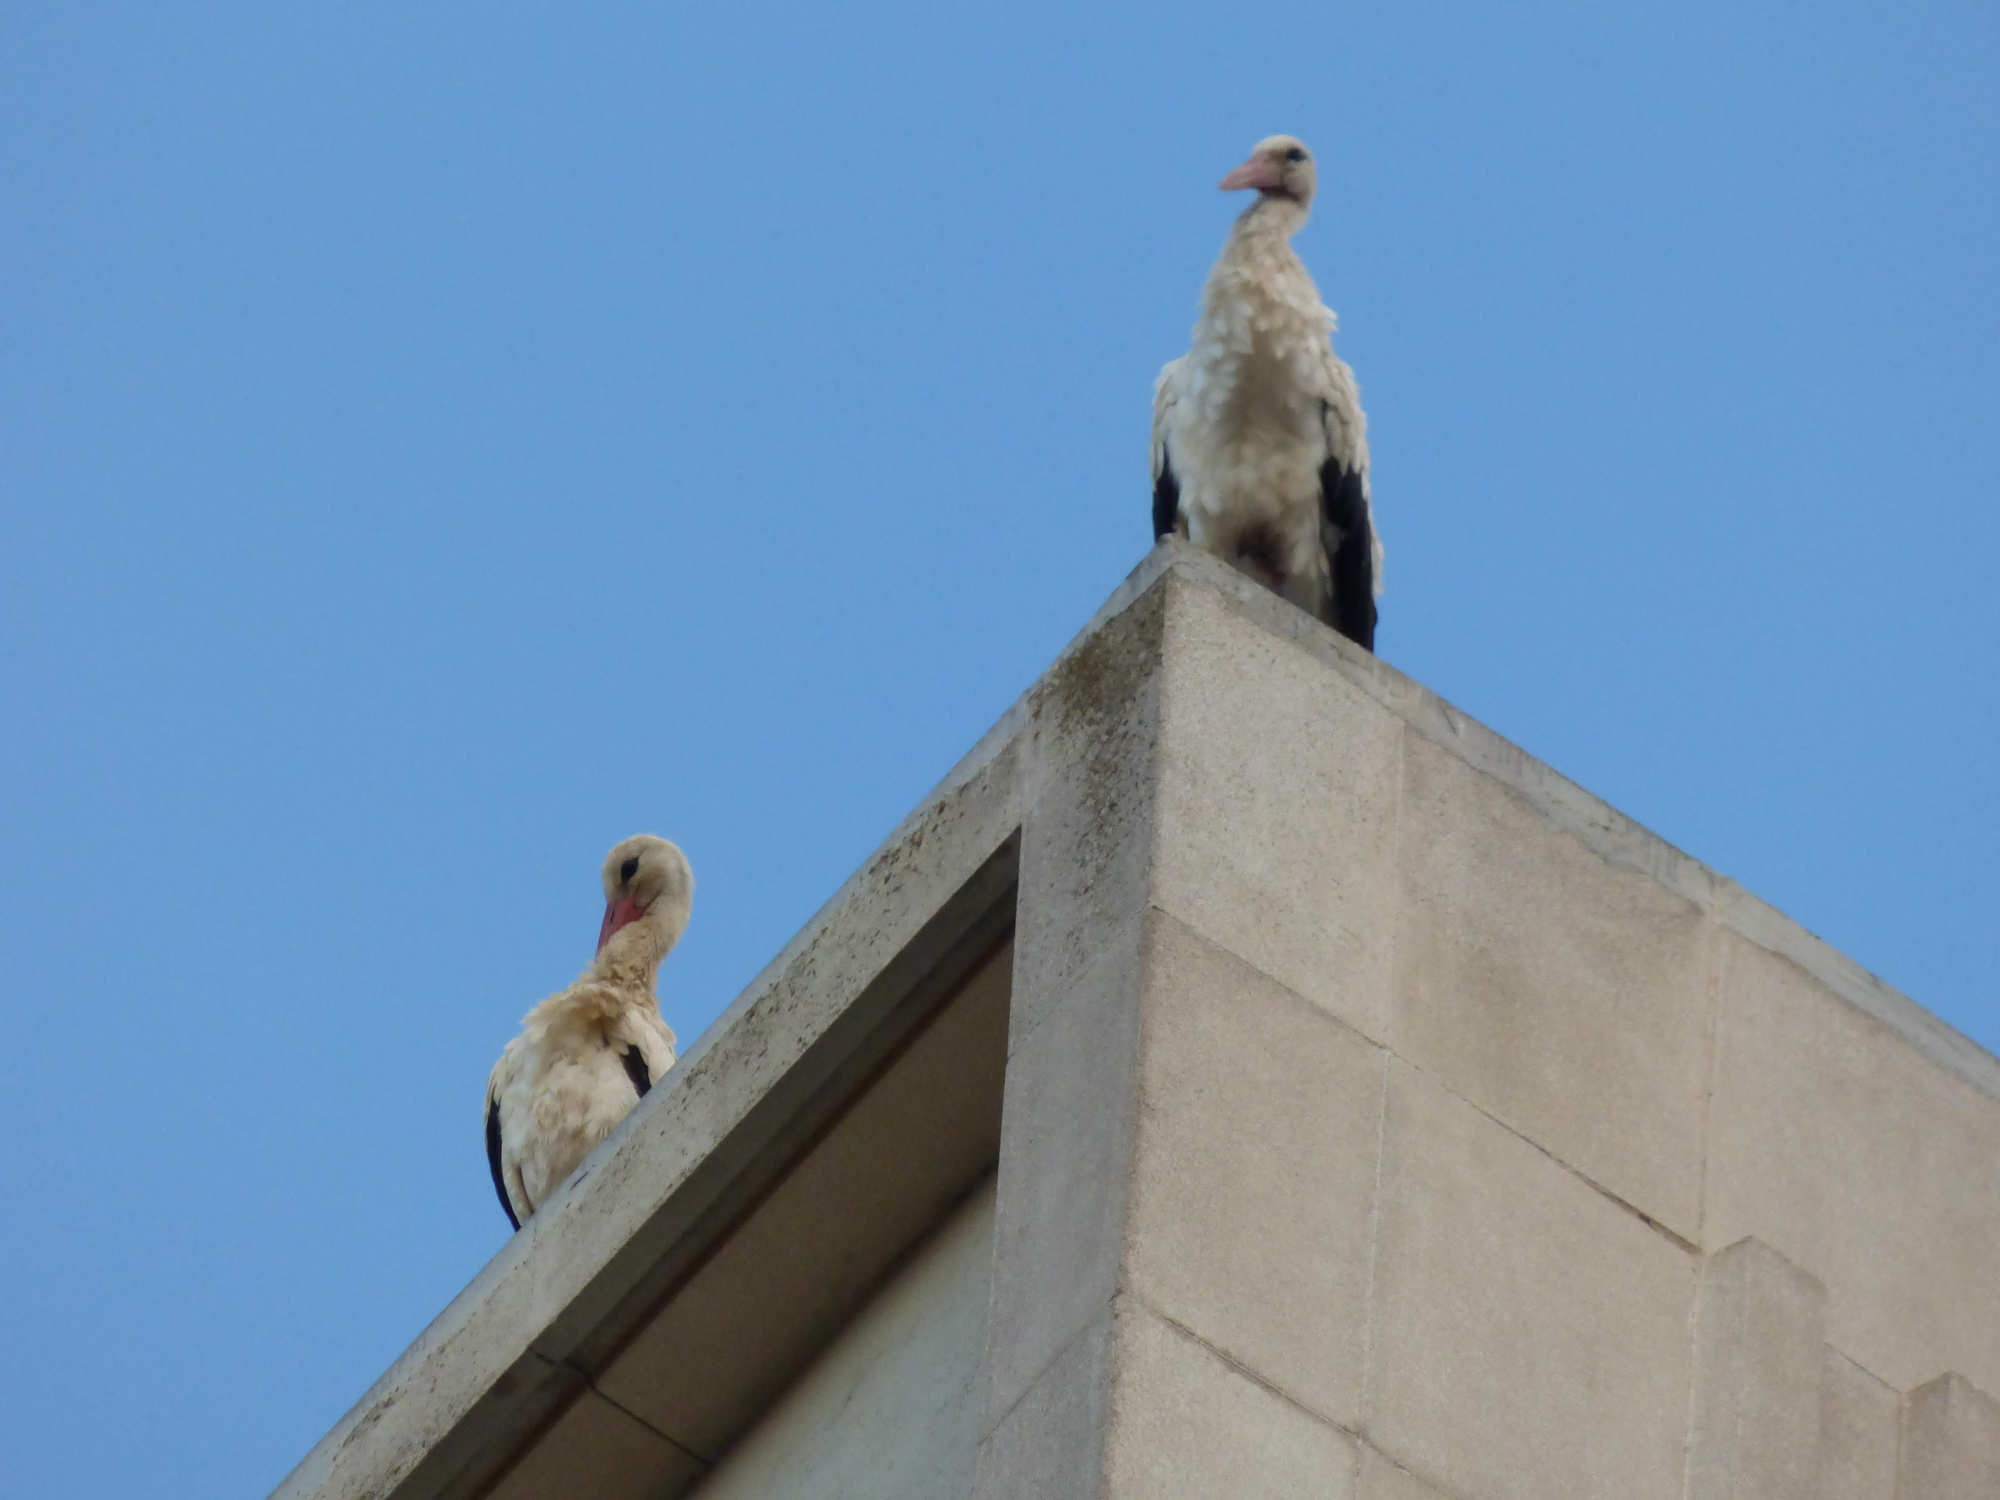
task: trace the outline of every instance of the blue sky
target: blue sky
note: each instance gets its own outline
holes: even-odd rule
[[[1237,207],[1212,186],[1265,133],[1299,133],[1319,154],[1322,202],[1298,245],[1333,305],[1369,411],[1388,580],[1379,645],[1385,658],[1835,943],[1982,1042],[2000,1048],[1994,472],[2000,465],[2000,10],[1988,5],[784,6],[14,4],[0,9],[0,993],[11,1040],[0,1165],[0,1447],[22,1495],[261,1495],[504,1241],[477,1128],[484,1073],[521,1013],[589,957],[603,850],[641,828],[680,840],[700,881],[692,927],[661,982],[667,1019],[690,1041],[1069,639],[1149,544],[1145,448],[1152,375],[1184,346],[1200,281]]]

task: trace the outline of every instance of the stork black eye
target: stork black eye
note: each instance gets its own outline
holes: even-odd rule
[[[636,855],[624,861],[620,868],[620,875],[621,883],[630,883],[637,871],[640,861]]]
[[[1305,160],[1307,155],[1306,151],[1302,148],[1296,146],[1287,150],[1285,154],[1287,160],[1295,163]]]

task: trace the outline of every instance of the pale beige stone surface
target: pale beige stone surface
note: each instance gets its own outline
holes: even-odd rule
[[[596,1500],[647,1500],[659,1493],[679,1494],[706,1469],[703,1464],[595,1392],[586,1391],[558,1419],[552,1429],[489,1491],[485,1500],[568,1500],[580,1493],[589,1493]]]
[[[1076,983],[1015,1044],[1006,1069],[984,1432],[1009,1410],[1063,1348],[1104,1312],[1117,1286],[1128,1176],[1134,1071],[1138,1046],[1141,943],[1144,911],[1136,912]]]
[[[1360,1461],[1359,1500],[1450,1500],[1443,1493],[1392,1462],[1370,1446],[1362,1444]]]
[[[1351,1029],[1162,912],[1148,922],[1138,1096],[1125,1250],[1126,1286],[1146,1302],[1305,1406],[1348,1427],[1358,1426],[1365,1357],[1367,1283],[1383,1086],[1383,1053]]]
[[[1707,1258],[1701,1269],[1697,1304],[1687,1494],[1690,1500],[1814,1500],[1819,1462],[1826,1292],[1819,1282],[1758,1241],[1746,1238]]]
[[[1901,1400],[1897,1393],[1831,1347],[1822,1351],[1821,1417],[1817,1490],[1818,1500],[1895,1500]]]
[[[1097,1319],[1067,1345],[1012,1406],[1003,1413],[979,1446],[974,1500],[1096,1500],[1101,1492],[1105,1417],[1109,1396],[1114,1308],[1108,1301]]]
[[[1991,1500],[2000,1495],[2000,1402],[1956,1373],[1949,1373],[1910,1393],[1905,1404],[1898,1500]]]
[[[1232,1500],[1352,1500],[1357,1456],[1354,1439],[1254,1381],[1129,1297],[1120,1297],[1115,1327],[1115,1353],[1105,1451],[1104,1500],[1196,1500],[1196,1496]]]
[[[1572,834],[1549,827],[1520,795],[1412,732],[1405,739],[1402,827],[1403,900],[1397,942],[1397,1005],[1390,1041],[1394,1050],[1594,1181],[1687,1239],[1696,1237],[1700,1215],[1702,1115],[1708,1079],[1709,929],[1700,907],[1642,873],[1613,865]]]
[[[990,1177],[872,1298],[798,1379],[738,1441],[693,1494],[694,1500],[962,1500],[972,1494],[977,1446],[995,1195]]]
[[[1907,1390],[1947,1369],[1958,1369],[1980,1386],[2000,1389],[2000,1170],[1995,1169],[2000,1103],[1934,1063],[1880,1022],[1838,998],[1799,968],[1733,934],[1724,934],[1705,1242],[1712,1246],[1753,1234],[1822,1280],[1829,1290],[1828,1340],[1898,1390]]]
[[[859,1310],[898,1260],[917,1245],[975,1182],[989,1174],[999,1143],[1008,1023],[1009,948],[1003,943],[966,982],[960,991],[736,1223],[665,1303],[594,1373],[597,1390],[704,1460],[718,1458]]]
[[[1681,1500],[1687,1424],[1694,1260],[1666,1237],[1545,1154],[1400,1061],[1391,1061],[1366,1435],[1385,1455],[1455,1494],[1486,1500]]]
[[[1328,664],[1234,613],[1214,593],[1176,583],[1169,596],[1153,880],[1154,900],[1195,929],[1378,1041],[1384,1039],[1394,941],[1396,830],[1402,723]]]
[[[1838,996],[1881,1022],[1933,1063],[1965,1081],[1989,1097],[2000,1099],[2000,1059],[1901,992],[1733,881],[1717,877],[1713,913],[1719,921],[1759,947],[1789,960]]]

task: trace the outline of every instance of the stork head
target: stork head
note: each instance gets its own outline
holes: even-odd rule
[[[694,882],[689,863],[676,844],[652,835],[638,835],[620,842],[607,855],[601,875],[607,904],[598,942],[599,967],[609,963],[621,968],[655,969],[684,931],[690,912]]]
[[[1295,203],[1302,209],[1310,206],[1316,183],[1315,165],[1310,153],[1298,139],[1286,135],[1276,135],[1259,142],[1245,162],[1225,176],[1218,186],[1225,191],[1256,189],[1264,199],[1278,198]]]

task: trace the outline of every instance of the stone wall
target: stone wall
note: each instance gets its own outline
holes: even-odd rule
[[[1377,662],[1207,559],[1174,547],[1171,567],[1060,662],[1034,700],[981,1476],[981,1496],[1363,1496],[1367,1500],[1749,1500],[1993,1500],[2000,1492],[2000,1212],[2000,1066],[1786,921]]]

